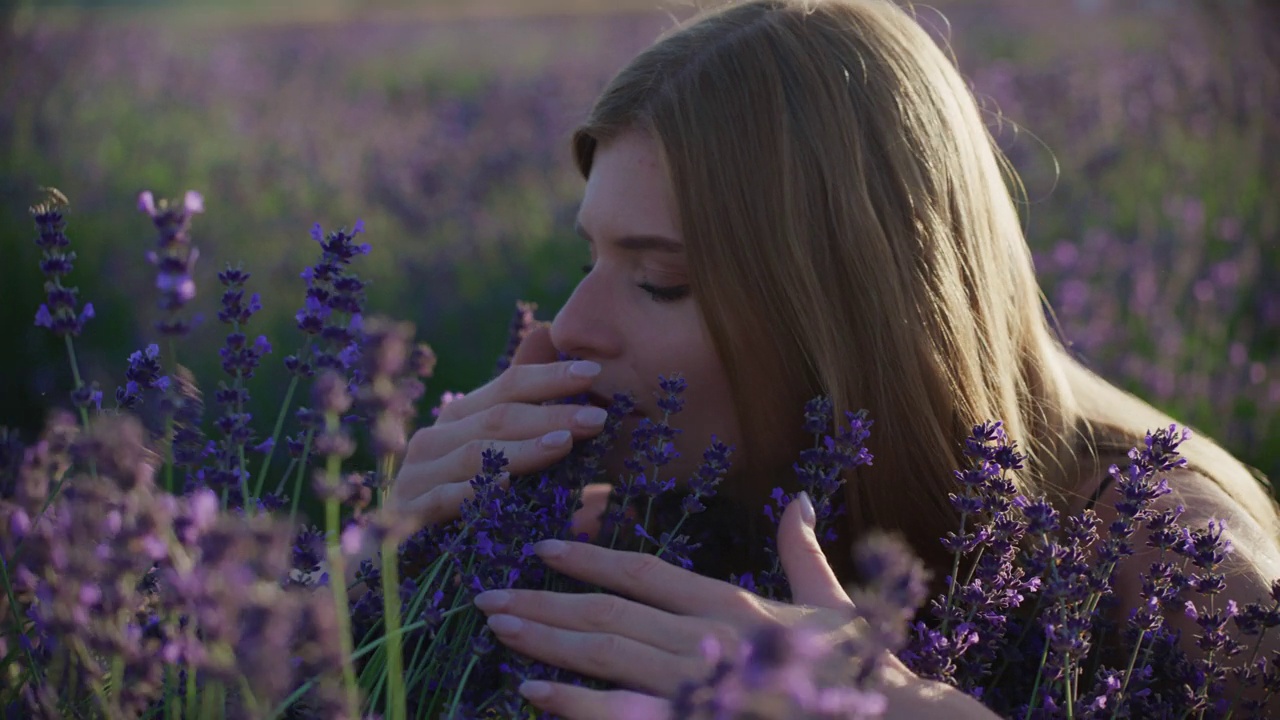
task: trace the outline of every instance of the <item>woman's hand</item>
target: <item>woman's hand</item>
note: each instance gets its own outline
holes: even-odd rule
[[[435,424],[417,431],[410,440],[403,465],[391,487],[389,507],[421,517],[425,525],[457,518],[462,502],[474,494],[469,481],[480,472],[482,451],[490,448],[503,451],[508,461],[507,472],[519,475],[544,469],[569,454],[573,441],[593,437],[601,432],[606,418],[605,409],[579,405],[540,405],[544,402],[589,391],[601,367],[591,361],[557,362],[547,326],[540,326],[529,333],[518,348],[511,367],[489,383],[443,407]]]
[[[684,680],[705,678],[710,668],[702,650],[703,637],[711,635],[732,655],[740,640],[765,622],[793,624],[803,621],[819,628],[847,630],[852,603],[827,563],[812,528],[812,507],[807,498],[790,504],[782,517],[778,539],[779,553],[796,605],[768,601],[733,585],[700,576],[646,554],[622,552],[582,543],[547,541],[534,548],[547,564],[560,572],[607,588],[635,600],[601,594],[570,594],[528,590],[492,590],[476,597],[476,605],[489,616],[489,625],[504,644],[535,659],[633,689],[600,691],[564,684],[534,681],[523,683],[519,692],[540,710],[571,720],[660,720],[671,716],[669,698]],[[976,700],[943,683],[922,680],[887,651],[880,665],[878,690],[888,698],[887,718],[935,718],[953,720],[998,718]]]
[[[731,584],[700,576],[647,554],[615,551],[589,544],[549,541],[536,545],[537,552],[553,569],[625,595],[555,593],[529,590],[490,591],[477,597],[476,605],[489,615],[489,625],[504,644],[533,658],[634,689],[630,691],[596,691],[557,683],[529,682],[520,691],[539,709],[567,718],[662,718],[670,714],[666,700],[684,680],[703,678],[710,668],[702,649],[703,638],[710,635],[731,652],[749,632],[767,622],[795,623],[804,620],[834,629],[848,622],[852,604],[830,569],[810,526],[812,510],[806,499],[789,505],[779,530],[779,552],[797,604],[771,602]],[[807,506],[809,518],[801,518]]]

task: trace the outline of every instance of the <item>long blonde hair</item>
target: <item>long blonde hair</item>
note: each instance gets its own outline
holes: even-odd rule
[[[1018,481],[1026,492],[1044,492],[1067,508],[1083,482],[1104,474],[1107,450],[1139,443],[1145,429],[1168,424],[1168,418],[1088,372],[1066,354],[1047,323],[1029,249],[1006,181],[1013,179],[954,63],[907,12],[884,0],[749,0],[705,12],[667,33],[614,77],[572,140],[580,173],[589,176],[596,147],[627,130],[646,131],[657,140],[676,193],[681,232],[686,241],[693,291],[732,384],[742,432],[743,471],[732,491],[756,502],[793,474],[789,466],[805,439],[799,432],[801,405],[819,392],[831,396],[838,412],[866,408],[875,422],[870,445],[876,461],[849,480],[846,540],[873,526],[900,531],[936,569],[948,564],[938,539],[959,522],[947,499],[952,472],[963,465],[962,440],[980,422],[999,418],[1030,459]],[[1205,438],[1183,446],[1189,459],[1271,528],[1277,527],[1273,502],[1241,465]],[[1103,412],[1122,399],[1125,413]],[[846,578],[845,557],[831,558]]]

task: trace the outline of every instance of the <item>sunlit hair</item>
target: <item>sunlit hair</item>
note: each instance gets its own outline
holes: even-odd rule
[[[950,58],[908,12],[882,0],[750,0],[707,11],[667,33],[612,79],[572,142],[582,176],[589,175],[597,146],[630,129],[655,137],[674,187],[695,297],[730,378],[743,435],[734,492],[758,501],[789,476],[796,450],[808,441],[798,430],[802,403],[819,392],[831,395],[839,410],[866,408],[875,422],[870,445],[876,461],[848,483],[849,520],[845,540],[874,525],[899,530],[936,570],[949,566],[938,539],[959,520],[947,501],[952,472],[963,465],[962,440],[978,422],[999,418],[1032,460],[1018,480],[1026,491],[1049,493],[1065,510],[1082,506],[1082,495],[1150,428],[1168,425],[1171,419],[1102,380],[1068,357],[1050,327],[1010,189],[1013,180],[970,92]],[[1278,528],[1272,499],[1240,463],[1199,434],[1183,448],[1193,467],[1214,479],[1270,532]],[[848,567],[836,556],[837,571],[847,578]]]

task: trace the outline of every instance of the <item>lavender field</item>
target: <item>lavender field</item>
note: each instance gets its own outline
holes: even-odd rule
[[[567,3],[580,12],[546,12],[544,2],[509,17],[485,4],[486,12],[345,12],[302,15],[290,10],[261,15],[50,11],[6,5],[0,84],[0,289],[0,328],[8,348],[0,359],[0,422],[34,435],[48,407],[64,404],[71,386],[61,343],[31,322],[44,296],[28,210],[42,185],[60,188],[71,200],[68,231],[80,260],[72,277],[99,316],[78,341],[81,369],[111,396],[129,354],[153,341],[154,277],[144,255],[152,240],[147,221],[133,206],[140,189],[172,196],[199,189],[207,210],[195,224],[197,311],[214,324],[218,269],[243,260],[264,307],[254,326],[280,343],[290,338],[304,292],[298,270],[314,250],[308,229],[364,223],[373,252],[362,260],[371,309],[412,321],[440,357],[423,406],[447,389],[471,388],[490,374],[515,300],[535,300],[547,319],[571,289],[586,251],[570,230],[582,184],[570,168],[567,134],[611,73],[689,8],[600,12],[601,3]],[[1023,184],[1023,215],[1048,300],[1068,342],[1091,366],[1212,436],[1271,477],[1280,477],[1280,78],[1275,55],[1267,56],[1265,5],[1178,2],[939,0],[920,17],[952,44]],[[201,378],[216,378],[219,333],[211,327],[185,342],[178,357]],[[273,389],[287,378],[277,356],[267,356],[254,382]],[[267,414],[277,400],[266,390],[253,412]]]
[[[637,423],[629,470],[613,482],[596,543],[580,543],[575,516],[635,400],[615,394],[600,433],[543,472],[515,475],[502,453],[487,449],[454,520],[414,518],[390,491],[410,435],[439,406],[502,371],[534,316],[549,319],[572,291],[588,251],[571,229],[584,182],[571,170],[568,137],[610,75],[693,6],[684,0],[278,0],[0,0],[0,523],[0,707],[5,717],[328,718],[542,717],[534,689],[556,683],[634,687],[593,667],[588,678],[516,646],[490,612],[532,589],[676,611],[569,565],[594,552],[596,567],[639,581],[618,550],[650,553],[653,587],[717,587],[717,611],[752,593],[795,611],[816,610],[790,585],[799,536],[832,558],[846,472],[876,458],[875,420],[815,397],[804,406],[804,430],[815,438],[794,468],[801,493],[775,488],[761,537],[773,562],[718,578],[703,544],[738,505],[714,497],[736,451],[715,441],[686,485],[661,481],[674,452],[685,379],[662,378],[662,421]],[[1066,344],[1091,367],[1222,443],[1264,474],[1280,479],[1280,13],[1271,0],[937,0],[917,16],[955,55],[1010,162],[1010,176],[1050,312]],[[1091,510],[1062,522],[1047,498],[1024,498],[1010,479],[1026,459],[995,417],[974,427],[955,475],[959,531],[941,538],[953,568],[937,587],[904,541],[872,530],[851,547],[857,579],[825,612],[846,627],[873,628],[833,645],[799,620],[760,623],[723,656],[714,633],[702,635],[710,676],[655,690],[679,717],[879,716],[889,700],[868,679],[891,652],[913,673],[1008,717],[1268,716],[1280,689],[1280,652],[1258,657],[1269,629],[1280,626],[1280,579],[1262,596],[1217,605],[1231,548],[1220,522],[1189,528],[1147,506],[1169,490],[1160,476],[1180,468],[1184,428],[1156,428],[1113,475],[1127,499],[1102,538]],[[1116,568],[1137,525],[1182,564],[1155,562],[1123,629],[1109,619]],[[1193,619],[1205,657],[1191,660],[1159,614]],[[776,698],[779,677],[802,707],[759,716]]]

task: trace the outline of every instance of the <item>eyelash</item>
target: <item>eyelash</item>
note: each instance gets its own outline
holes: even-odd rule
[[[655,302],[673,302],[684,298],[688,296],[690,291],[690,285],[682,285],[667,287],[657,287],[648,283],[639,283],[638,287],[648,293]],[[584,275],[590,273],[593,268],[591,264],[582,265],[582,270]]]

